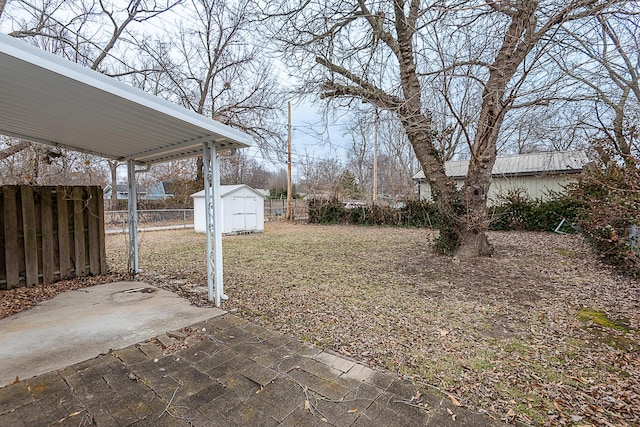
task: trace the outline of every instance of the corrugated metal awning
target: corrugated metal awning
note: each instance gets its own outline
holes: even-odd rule
[[[202,143],[213,142],[218,149],[248,147],[253,139],[246,134],[177,105],[30,45],[0,33],[0,134],[21,138],[122,161],[132,160],[140,164],[152,164],[202,154]]]

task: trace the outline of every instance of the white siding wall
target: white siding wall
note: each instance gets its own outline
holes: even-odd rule
[[[510,177],[494,177],[489,192],[488,199],[488,205],[494,205],[499,203],[499,196],[506,193],[511,189],[524,188],[529,196],[534,199],[545,199],[549,191],[562,192],[567,184],[576,180],[577,176],[574,174],[567,174],[563,175],[530,176]],[[423,181],[420,185],[420,200],[431,200],[431,190],[429,184]],[[463,185],[463,179],[458,179],[456,183],[459,190]]]

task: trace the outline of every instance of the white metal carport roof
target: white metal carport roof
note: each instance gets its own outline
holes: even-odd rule
[[[207,213],[207,245],[209,300],[213,300],[213,286],[215,282],[216,305],[220,306],[220,299],[224,297],[222,278],[222,251],[219,203],[219,166],[217,152],[221,150],[243,148],[251,145],[251,137],[234,129],[94,71],[0,33],[0,134],[93,154],[127,163],[129,182],[129,213],[130,269],[135,274],[138,270],[137,221],[135,192],[135,164],[147,165],[202,154],[204,159]],[[211,245],[212,232],[215,241]]]
[[[251,138],[246,134],[109,77],[8,36],[0,33],[0,134],[67,148],[125,162],[131,160],[139,164],[150,164],[202,154],[202,143],[212,142],[219,148],[243,148],[251,144]]]

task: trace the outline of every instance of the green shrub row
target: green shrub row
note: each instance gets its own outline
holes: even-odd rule
[[[377,205],[369,205],[347,208],[336,198],[328,200],[324,199],[313,199],[308,202],[308,222],[322,224],[344,224],[367,225],[383,225],[407,227],[433,227],[437,225],[437,217],[434,204],[424,201],[408,201],[399,209]]]
[[[385,225],[389,226],[438,228],[440,224],[438,214],[434,203],[426,201],[407,201],[400,209],[377,205],[369,205],[352,208],[346,208],[340,200],[311,199],[309,203],[309,222],[323,224]],[[490,208],[489,213],[491,220],[490,230],[501,230],[554,231],[564,217],[566,225],[562,227],[562,231],[569,232],[573,231],[571,225],[576,221],[576,214],[579,204],[565,196],[557,194],[547,201],[539,201],[516,195],[510,195],[506,197],[503,204]]]

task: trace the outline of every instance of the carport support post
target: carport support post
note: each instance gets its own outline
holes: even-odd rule
[[[209,301],[214,300],[214,286],[215,288],[215,303],[218,308],[221,303],[221,299],[227,299],[223,292],[222,242],[222,233],[220,200],[219,165],[215,146],[211,143],[203,144],[203,160],[205,183],[205,214],[207,249],[207,263],[208,293]],[[213,232],[213,246],[211,237]]]
[[[224,292],[223,275],[222,237],[222,216],[220,180],[220,159],[217,155],[216,148],[211,149],[212,156],[212,160],[211,164],[212,168],[213,192],[212,197],[213,201],[214,243],[214,269],[217,307],[220,299],[227,300],[228,298]]]
[[[130,160],[127,162],[128,184],[128,204],[129,226],[129,272],[134,275],[138,273],[138,250],[137,227],[137,195],[135,169],[135,165],[134,161]],[[116,191],[116,189],[112,189],[112,191]]]
[[[206,234],[207,268],[208,300],[211,301],[214,299],[213,292],[213,271],[214,271],[211,235],[213,223],[213,214],[211,194],[212,179],[211,172],[211,156],[210,152],[212,147],[210,143],[205,143],[203,146],[203,162],[204,188],[205,196],[204,200],[205,210],[205,228]],[[216,297],[216,306],[219,306],[219,301]]]

